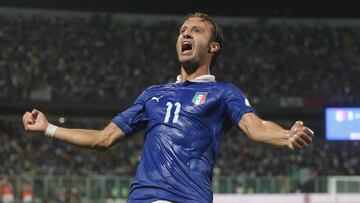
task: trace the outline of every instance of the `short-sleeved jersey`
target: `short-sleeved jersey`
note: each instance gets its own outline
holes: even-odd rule
[[[212,174],[217,154],[224,134],[228,129],[237,124],[245,113],[254,111],[242,92],[236,87],[228,83],[218,83],[208,75],[204,80],[180,82],[153,86],[145,90],[137,99],[130,108],[114,117],[112,121],[128,135],[146,128],[142,155],[133,184],[131,186],[128,202],[152,202],[158,200],[166,200],[174,202],[212,202]]]

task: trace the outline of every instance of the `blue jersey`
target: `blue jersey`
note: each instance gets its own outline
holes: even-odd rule
[[[112,121],[128,135],[146,128],[142,155],[128,199],[129,203],[135,202],[144,203],[162,200],[185,203],[186,202],[212,202],[212,174],[215,162],[215,158],[219,150],[224,133],[233,126],[237,124],[245,113],[254,111],[241,91],[230,83],[218,83],[210,76],[206,76],[205,80],[191,81],[152,86],[144,91],[137,99],[130,108],[116,116]]]

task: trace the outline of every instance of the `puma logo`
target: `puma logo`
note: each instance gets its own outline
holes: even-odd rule
[[[155,96],[150,99],[152,100],[156,100],[158,102],[160,101],[158,100],[164,96],[156,97]]]

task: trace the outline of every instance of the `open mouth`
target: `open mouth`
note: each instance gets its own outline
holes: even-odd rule
[[[185,40],[182,44],[182,48],[181,49],[182,53],[187,53],[191,52],[192,48],[192,44],[190,42],[186,41]]]

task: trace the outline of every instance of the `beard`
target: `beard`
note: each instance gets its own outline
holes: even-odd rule
[[[200,62],[196,60],[192,59],[188,59],[190,60],[180,61],[179,62],[181,66],[182,66],[187,73],[187,74],[191,74],[195,72],[198,68],[200,66]]]

